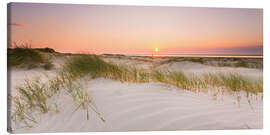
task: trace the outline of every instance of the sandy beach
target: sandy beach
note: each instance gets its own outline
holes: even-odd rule
[[[89,117],[84,109],[80,109],[76,110],[76,105],[70,96],[63,90],[49,98],[46,103],[51,107],[49,112],[45,114],[36,114],[35,116],[38,122],[32,128],[24,127],[20,127],[20,124],[10,121],[10,125],[13,133],[54,132],[78,132],[101,131],[138,131],[183,130],[236,129],[259,129],[263,128],[263,98],[262,93],[250,94],[247,100],[245,91],[226,93],[215,93],[219,88],[207,88],[207,91],[196,92],[183,89],[170,84],[155,82],[138,83],[134,82],[124,82],[103,77],[99,77],[94,79],[80,78],[79,81],[83,86],[84,90],[90,93],[94,104],[102,116],[106,120],[103,122],[94,111],[89,110]],[[251,80],[260,80],[263,76],[263,70],[259,68],[231,67],[215,66],[185,60],[181,61],[176,61],[160,64],[162,61],[168,61],[169,58],[134,57],[126,56],[119,58],[111,56],[103,56],[102,59],[107,62],[111,62],[117,64],[124,64],[148,70],[173,71],[181,71],[188,76],[195,75],[199,76],[205,73],[222,73],[227,74],[236,73],[245,77]],[[55,76],[60,67],[64,64],[64,59],[57,57],[53,59],[54,68],[51,70],[45,70],[40,68],[30,69],[31,70],[13,67],[9,70],[10,86],[10,93],[12,97],[17,95],[16,87],[22,85],[25,79],[33,79],[39,77],[45,82],[50,78]],[[57,103],[57,109],[52,106]],[[14,109],[13,103],[10,110]],[[86,114],[89,118],[87,121]]]
[[[8,73],[7,80],[8,84],[7,131],[11,133],[93,132],[157,131],[206,130],[261,129],[265,126],[263,120],[264,84],[264,69],[263,8],[236,8],[196,7],[121,5],[77,4],[9,2],[7,6],[7,69]]]

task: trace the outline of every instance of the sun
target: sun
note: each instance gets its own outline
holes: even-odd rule
[[[158,52],[159,50],[159,48],[155,48],[155,52]]]

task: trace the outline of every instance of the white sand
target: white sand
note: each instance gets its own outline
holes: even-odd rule
[[[248,78],[257,80],[258,79],[262,79],[263,74],[263,70],[261,69],[256,69],[237,67],[217,67],[206,65],[201,64],[193,62],[186,61],[182,62],[175,62],[167,64],[161,65],[160,67],[156,67],[161,70],[180,71],[184,71],[184,73],[188,74],[192,74],[199,75],[201,74],[210,72],[215,73],[236,73],[245,77],[249,77]]]
[[[61,113],[52,112],[40,115],[40,120],[38,125],[31,129],[23,128],[15,128],[14,133],[33,132],[70,132],[103,131],[141,131],[164,130],[189,130],[212,129],[230,129],[263,128],[263,102],[260,95],[255,98],[251,99],[252,106],[255,110],[252,110],[245,97],[244,92],[239,107],[235,96],[229,95],[224,95],[223,98],[219,97],[215,100],[211,94],[201,93],[196,93],[182,90],[173,86],[159,83],[123,83],[116,81],[101,78],[95,79],[84,82],[86,90],[92,93],[93,99],[106,122],[102,122],[93,111],[90,111],[90,119],[86,120],[86,111],[81,109],[74,112],[76,106],[69,95],[63,92],[56,95],[51,100],[57,103]],[[262,78],[262,70],[241,68],[227,68],[207,66],[190,62],[181,63],[177,62],[171,65],[170,69],[185,71],[185,73],[198,73],[204,71],[218,71],[227,72],[232,71],[252,77]],[[41,69],[33,70],[26,70],[12,69],[11,76],[12,88],[21,83],[24,78],[42,75]],[[50,76],[54,75],[54,71],[45,71]],[[157,67],[163,69],[167,68],[165,64],[164,67]]]

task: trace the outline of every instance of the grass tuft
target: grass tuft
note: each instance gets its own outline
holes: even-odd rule
[[[54,78],[50,79],[45,83],[37,79],[33,81],[26,80],[24,84],[17,88],[18,92],[18,96],[14,97],[13,99],[15,106],[12,117],[14,121],[22,121],[26,127],[32,127],[32,124],[37,123],[33,116],[33,112],[37,111],[42,114],[46,113],[51,110],[47,102],[47,99],[53,96],[61,90],[63,90],[69,94],[72,98],[77,107],[75,111],[80,108],[86,111],[87,113],[86,119],[89,120],[89,112],[90,110],[94,111],[101,120],[105,123],[105,120],[93,102],[91,94],[84,89],[80,79],[86,76],[90,76],[90,78],[94,78],[103,77],[109,79],[118,80],[122,82],[136,82],[141,83],[153,81],[174,85],[185,90],[198,91],[209,88],[217,88],[220,90],[215,91],[214,95],[215,99],[218,95],[218,91],[224,92],[224,90],[235,92],[246,91],[247,99],[251,93],[256,93],[263,92],[263,81],[252,81],[244,77],[234,73],[227,74],[215,73],[208,73],[201,76],[187,75],[182,72],[160,71],[155,70],[151,71],[125,65],[117,65],[113,63],[106,62],[98,56],[82,54],[80,55],[72,56]],[[59,112],[57,104],[53,104],[56,112]],[[240,103],[241,97],[237,97],[238,102]]]
[[[64,70],[68,72],[73,76],[78,77],[82,77],[86,75],[90,75],[92,77],[90,78],[95,78],[102,77],[115,80],[118,80],[122,82],[148,82],[150,79],[150,74],[144,70],[142,69],[138,69],[134,67],[131,67],[122,65],[118,65],[111,63],[106,62],[99,57],[95,55],[78,55],[80,56],[75,56],[73,57],[69,60],[68,61],[64,67]]]
[[[43,65],[45,66],[43,67],[47,70],[51,69],[52,65],[52,64],[41,52],[36,49],[31,48],[31,45],[27,43],[23,43],[19,45],[17,45],[16,42],[13,48],[8,48],[7,53],[8,54],[7,57],[8,67],[17,66],[21,67],[25,67],[29,69],[40,67]]]

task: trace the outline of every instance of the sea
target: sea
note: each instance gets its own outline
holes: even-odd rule
[[[225,58],[263,58],[263,55],[240,55],[224,54],[220,55],[222,54],[129,54],[126,56],[143,56],[158,57],[210,57]]]

